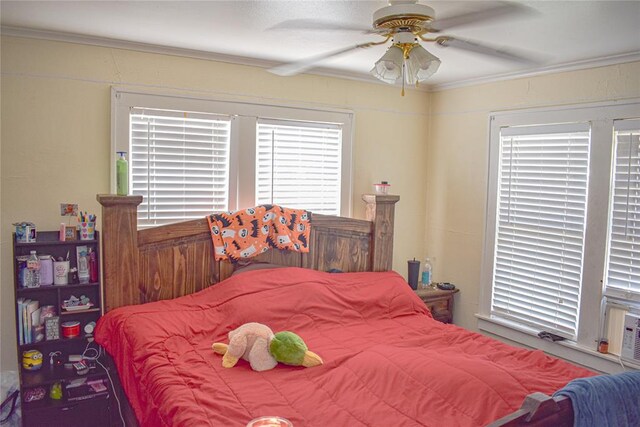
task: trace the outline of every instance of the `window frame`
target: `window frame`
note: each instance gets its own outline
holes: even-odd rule
[[[609,218],[609,194],[612,178],[611,173],[613,161],[613,122],[618,119],[639,117],[640,113],[640,98],[617,102],[603,102],[590,104],[535,108],[512,111],[492,112],[489,116],[488,136],[489,140],[487,194],[485,214],[485,226],[478,311],[479,329],[506,337],[514,341],[547,349],[557,344],[551,345],[530,339],[537,331],[491,315],[492,283],[496,242],[500,155],[500,129],[504,127],[587,122],[591,125],[590,157],[584,242],[584,253],[579,301],[577,335],[575,342],[565,342],[565,350],[559,350],[563,357],[571,356],[582,361],[581,356],[572,351],[567,352],[566,347],[593,354],[602,329],[603,314],[603,298]],[[594,317],[593,312],[602,314]]]
[[[117,151],[127,151],[129,157],[130,150],[129,143],[130,107],[201,112],[231,117],[231,135],[229,159],[229,210],[235,210],[250,206],[255,206],[256,128],[258,119],[265,119],[333,123],[340,123],[342,127],[342,148],[340,210],[340,216],[350,216],[352,212],[353,174],[352,160],[354,117],[353,111],[326,107],[318,107],[307,105],[284,104],[229,100],[223,100],[177,93],[166,93],[135,91],[117,87],[111,87],[111,142],[110,165],[110,188],[112,193],[116,193],[116,169]]]

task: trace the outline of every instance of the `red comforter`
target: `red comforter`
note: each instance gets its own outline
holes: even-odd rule
[[[250,419],[265,415],[280,415],[292,421],[295,426],[481,426],[518,409],[524,397],[531,392],[553,393],[573,378],[592,375],[589,371],[547,356],[542,352],[519,349],[458,327],[437,322],[400,276],[393,272],[332,274],[294,268],[283,268],[242,273],[198,293],[177,299],[121,308],[107,313],[98,324],[95,338],[115,359],[124,388],[141,424],[151,426],[244,426]],[[227,332],[246,322],[262,322],[274,331],[291,330],[302,336],[309,348],[323,358],[324,366],[309,368],[280,365],[269,371],[255,373],[243,359],[232,369],[221,368],[221,356],[212,353],[211,344],[216,341],[227,341]]]

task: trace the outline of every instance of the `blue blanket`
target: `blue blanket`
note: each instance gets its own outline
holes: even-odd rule
[[[605,375],[573,380],[562,389],[556,392],[553,396],[566,396],[571,398],[574,414],[574,427],[622,427],[626,426],[635,427],[640,426],[640,371],[611,375]]]

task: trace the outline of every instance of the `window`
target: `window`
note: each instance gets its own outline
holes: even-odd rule
[[[615,104],[599,104],[581,107],[559,107],[555,109],[497,113],[491,116],[489,180],[481,298],[478,315],[480,328],[533,346],[537,342],[527,337],[544,330],[564,336],[573,347],[595,350],[598,338],[610,337],[614,348],[620,340],[618,326],[625,310],[637,308],[640,301],[640,115],[640,103],[632,101]]]
[[[613,175],[610,202],[610,209],[611,227],[609,227],[607,268],[605,284],[607,293],[613,296],[626,297],[630,299],[640,297],[640,120],[619,120],[614,122],[614,156]]]
[[[346,216],[350,214],[351,188],[351,112],[329,111],[303,107],[288,107],[250,103],[228,102],[186,97],[143,94],[113,89],[112,94],[112,189],[115,189],[115,151],[128,151],[130,175],[130,194],[144,196],[138,211],[138,227],[142,228],[202,217],[211,213],[264,204],[279,204],[294,208],[305,208],[317,213]]]
[[[500,138],[501,165],[499,184],[497,230],[492,306],[491,313],[538,328],[573,337],[576,333],[584,237],[589,151],[589,124],[573,124],[562,126],[532,126],[501,129]]]
[[[130,194],[143,196],[143,201],[138,208],[138,224],[144,227],[203,217],[215,211],[228,211],[228,184],[229,168],[230,118],[211,115],[191,113],[178,113],[170,111],[133,108],[130,114]]]
[[[294,208],[305,208],[317,213],[338,215],[340,211],[341,152],[342,130],[340,126],[333,124],[289,122],[269,120],[259,120],[257,128],[257,153],[256,198],[258,204],[278,204]]]

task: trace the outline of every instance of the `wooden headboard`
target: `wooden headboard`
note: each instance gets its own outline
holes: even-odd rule
[[[98,195],[97,200],[102,206],[103,270],[103,284],[105,312],[121,306],[174,298],[193,293],[227,278],[233,271],[233,266],[227,262],[216,262],[213,258],[213,247],[206,218],[140,230],[137,230],[137,206],[143,201],[141,196]],[[274,249],[252,259],[282,265],[308,268],[325,271],[335,268],[346,272],[357,271],[390,271],[392,263],[395,202],[399,201],[399,196],[387,195],[364,195],[363,199],[366,204],[366,220],[312,214],[309,253],[301,253]]]

